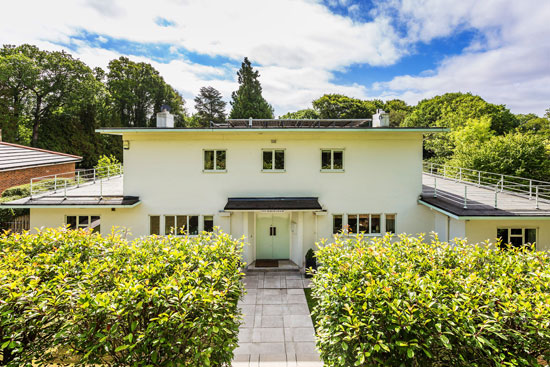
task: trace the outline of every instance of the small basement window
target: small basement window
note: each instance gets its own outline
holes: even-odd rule
[[[93,232],[100,232],[100,216],[89,216],[85,215],[83,216],[66,216],[66,225],[71,229],[91,228]]]
[[[262,150],[262,170],[265,171],[270,172],[284,171],[285,167],[285,150]]]
[[[344,167],[343,166],[343,150],[339,149],[338,150],[334,149],[322,149],[321,152],[321,171],[342,171]]]
[[[518,248],[522,247],[527,244],[536,244],[537,238],[537,232],[536,228],[497,228],[497,241],[501,241],[501,246],[509,244],[514,247]]]
[[[204,150],[204,171],[215,172],[226,172],[226,150]]]
[[[198,229],[199,217],[195,215],[165,215],[165,235],[171,235],[169,234],[180,235],[198,235]]]

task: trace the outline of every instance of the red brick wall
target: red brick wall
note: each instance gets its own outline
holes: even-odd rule
[[[75,163],[64,163],[66,164],[61,164],[37,167],[0,172],[0,194],[6,189],[11,187],[30,183],[30,179],[43,176],[59,174],[70,172],[74,173],[71,175],[65,175],[60,177],[74,177]]]

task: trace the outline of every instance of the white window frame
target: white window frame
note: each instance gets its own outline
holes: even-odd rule
[[[343,214],[337,213],[333,213],[332,216],[332,223],[331,221],[333,235],[335,235],[344,231],[346,227],[345,220],[346,222],[346,216]],[[334,222],[335,216],[340,216],[341,218],[341,226],[340,230],[336,233],[334,233]]]
[[[208,217],[212,217],[213,229],[215,228],[215,216],[212,214],[207,214],[199,216],[199,232],[205,231],[205,218]]]
[[[320,151],[320,163],[321,167],[320,172],[327,172],[338,173],[345,172],[345,149],[343,148],[321,148]],[[331,153],[331,168],[327,169],[323,169],[322,167],[322,163],[323,151],[330,151]],[[341,150],[342,154],[342,168],[335,169],[334,166],[334,153],[335,151],[340,152]]]
[[[201,228],[201,215],[197,214],[166,214],[162,215],[162,219],[163,218],[161,226],[161,232],[164,236],[168,235],[166,233],[167,228],[166,223],[166,217],[174,217],[174,224],[177,225],[177,216],[186,216],[185,233],[179,232],[179,228],[175,228],[177,233],[170,233],[171,235],[178,236],[197,236],[201,231],[200,226]],[[188,234],[189,224],[189,219],[191,216],[195,216],[198,218],[197,229],[198,234]]]
[[[511,243],[511,238],[513,237],[518,238],[522,238],[522,246],[525,246],[527,242],[525,242],[526,240],[526,231],[527,229],[531,229],[535,230],[535,249],[537,248],[539,235],[539,231],[538,227],[530,227],[512,226],[510,227],[506,226],[502,226],[504,227],[497,226],[496,230],[497,234],[496,238],[498,241],[498,231],[501,230],[507,230],[508,232],[508,243]],[[521,229],[522,233],[521,235],[515,235],[517,234],[512,235],[512,229]]]
[[[394,215],[395,219],[395,223],[397,223],[397,215],[394,213],[354,213],[352,214],[347,214],[343,215],[343,227],[349,229],[349,218],[355,216],[357,219],[357,227],[353,229],[353,233],[348,231],[348,235],[356,235],[361,233],[357,232],[359,224],[359,215],[368,215],[369,219],[369,231],[362,234],[366,236],[382,236],[387,233],[386,228],[386,215]],[[380,221],[380,231],[376,233],[372,233],[372,216],[378,216]],[[339,215],[338,213],[333,215]]]
[[[148,217],[149,218],[148,225],[149,229],[148,231],[148,235],[152,235],[151,232],[151,217],[158,217],[159,219],[159,232],[158,236],[162,236],[163,235],[163,231],[162,222],[163,215],[157,214],[149,214]]]
[[[221,148],[217,149],[203,149],[202,152],[203,163],[202,168],[204,173],[225,173],[227,172],[228,160],[227,149]],[[217,164],[217,152],[219,151],[224,151],[225,153],[225,162],[226,168],[224,169],[218,169],[216,168]],[[205,169],[206,162],[206,158],[205,155],[207,151],[211,151],[214,152],[214,156],[213,169]]]
[[[85,227],[87,228],[91,228],[90,226],[92,222],[91,217],[99,217],[100,224],[99,225],[101,228],[101,215],[92,214],[90,215],[82,215],[76,214],[78,215],[65,215],[65,225],[68,225],[67,219],[69,216],[74,217],[72,216],[76,217],[77,225],[76,223],[76,228],[69,228],[72,229],[79,229],[81,228],[79,222],[79,217],[83,216],[84,217],[88,217],[88,222],[89,224]]]
[[[382,220],[381,218],[381,231],[384,233],[389,233],[396,234],[397,232],[397,213],[384,213],[383,218]],[[387,228],[387,216],[389,215],[393,215],[394,219],[394,232],[388,232],[386,226]],[[383,222],[383,226],[382,228],[382,224]]]
[[[267,173],[281,173],[286,172],[286,149],[282,148],[265,148],[261,150],[261,164],[262,170],[260,171]],[[271,169],[264,169],[263,166],[263,160],[264,152],[271,152],[272,154],[272,164],[273,168]],[[282,151],[283,153],[283,162],[284,168],[282,169],[275,169],[275,152],[277,151]]]

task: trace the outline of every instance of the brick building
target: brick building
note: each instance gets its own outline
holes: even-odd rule
[[[67,175],[74,175],[76,163],[81,161],[83,157],[68,154],[3,142],[0,141],[0,194],[8,188],[19,185],[30,183],[31,178],[34,178],[58,174],[67,177]]]

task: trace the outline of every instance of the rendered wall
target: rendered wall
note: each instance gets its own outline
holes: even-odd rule
[[[471,243],[481,243],[487,241],[487,240],[494,244],[496,238],[497,228],[505,228],[509,227],[524,228],[537,228],[537,250],[550,250],[550,219],[544,219],[542,220],[470,220],[465,222],[467,240]]]

